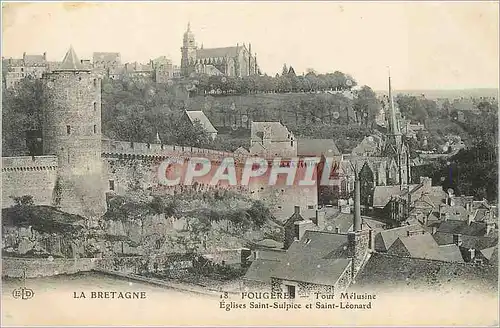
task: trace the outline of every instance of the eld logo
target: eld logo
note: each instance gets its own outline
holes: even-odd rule
[[[12,294],[15,299],[20,299],[27,300],[33,298],[34,294],[35,294],[33,290],[25,287],[21,287],[14,290],[13,290]]]

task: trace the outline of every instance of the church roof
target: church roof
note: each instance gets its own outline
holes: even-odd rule
[[[229,47],[211,48],[197,49],[196,56],[197,59],[208,58],[212,58],[227,57],[225,56],[232,57],[236,57],[238,52],[238,47],[234,46],[235,47]]]
[[[76,54],[72,46],[71,45],[65,56],[62,62],[57,69],[59,71],[79,71],[86,70],[81,63]]]

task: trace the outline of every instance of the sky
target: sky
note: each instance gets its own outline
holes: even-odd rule
[[[197,43],[205,48],[231,46],[251,43],[262,71],[273,76],[282,69],[283,64],[292,65],[298,74],[312,68],[321,73],[339,71],[350,74],[362,85],[368,85],[377,91],[387,89],[387,74],[389,65],[395,90],[421,89],[499,88],[499,7],[498,2],[310,2],[284,2],[183,2],[33,3],[2,3],[2,57],[21,58],[23,53],[40,54],[47,52],[48,60],[61,60],[71,44],[81,59],[91,59],[93,51],[121,52],[122,62],[147,62],[151,59],[165,55],[171,58],[175,64],[180,64],[182,39],[189,21]]]

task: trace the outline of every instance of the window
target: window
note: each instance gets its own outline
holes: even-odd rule
[[[93,128],[94,134],[98,133],[97,132],[97,125],[94,125]]]
[[[294,144],[294,141],[292,139],[290,143],[291,145],[292,148]]]
[[[93,81],[94,87],[97,87],[97,79],[94,79]]]
[[[291,285],[286,285],[286,289],[290,299],[294,299],[295,297],[295,288],[296,290],[295,286]]]
[[[70,135],[71,133],[71,129],[70,125],[67,125],[66,127],[67,135]]]
[[[115,187],[114,180],[109,180],[109,190],[114,191],[115,189]]]
[[[93,107],[94,111],[97,111],[97,103],[95,102],[93,102]]]
[[[308,205],[308,209],[314,209],[314,205]]]

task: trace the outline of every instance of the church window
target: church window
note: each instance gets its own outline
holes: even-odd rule
[[[93,102],[93,108],[95,112],[97,109],[97,103],[95,102]]]
[[[291,143],[291,147],[293,147],[294,143],[294,141],[292,139],[290,145]]]
[[[94,125],[93,128],[94,135],[95,134],[97,133],[97,125]]]
[[[71,133],[71,129],[70,125],[67,125],[66,128],[67,135],[70,135]]]

